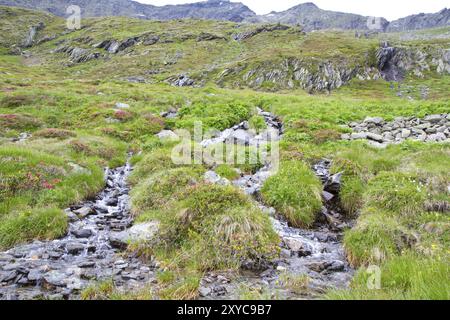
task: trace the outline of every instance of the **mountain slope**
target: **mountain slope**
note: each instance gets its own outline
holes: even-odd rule
[[[328,29],[361,30],[374,29],[368,27],[369,18],[361,15],[331,11],[321,9],[311,2],[301,4],[282,12],[275,12],[265,15],[257,15],[244,4],[227,0],[209,0],[200,2],[177,5],[156,6],[144,4],[130,0],[29,0],[0,0],[0,5],[14,6],[32,9],[37,9],[49,12],[61,17],[66,16],[66,9],[71,5],[77,5],[81,7],[83,17],[125,16],[156,20],[166,20],[190,18],[217,20],[223,20],[237,22],[264,23],[279,23],[295,25],[300,23],[306,31]],[[437,13],[414,15],[391,22],[383,18],[378,19],[376,29],[389,32],[404,31],[449,26],[450,9],[444,9]]]
[[[241,3],[236,3],[228,1],[211,0],[189,4],[178,5],[156,6],[143,4],[130,0],[60,0],[56,1],[48,0],[0,0],[0,5],[17,6],[32,9],[38,9],[50,12],[58,16],[65,16],[67,7],[71,5],[77,5],[81,7],[83,17],[114,16],[121,16],[138,17],[146,19],[167,20],[171,19],[192,18],[196,18],[220,20],[227,20],[236,22],[240,22],[247,18],[255,15],[255,13]]]
[[[273,12],[267,15],[252,17],[246,20],[250,22],[257,22],[295,24],[301,24],[308,31],[326,29],[353,29],[364,30],[368,29],[367,23],[369,18],[359,15],[323,10],[312,3],[304,3],[282,12]],[[388,23],[387,19],[381,18],[381,26],[383,30]]]
[[[450,9],[446,8],[436,13],[428,14],[420,13],[422,14],[413,15],[391,22],[386,30],[390,32],[401,31],[416,30],[430,28],[441,27],[450,25]]]

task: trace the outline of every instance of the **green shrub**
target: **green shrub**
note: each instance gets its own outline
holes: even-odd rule
[[[298,227],[311,226],[315,220],[317,213],[321,211],[322,203],[321,193],[322,191],[322,184],[314,174],[309,166],[302,162],[292,161],[283,162],[278,173],[267,180],[262,189],[262,195],[265,202],[269,205],[274,207],[282,214],[283,214],[292,225]]]

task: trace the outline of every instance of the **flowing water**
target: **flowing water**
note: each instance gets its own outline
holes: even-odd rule
[[[264,271],[251,271],[237,277],[233,275],[210,273],[202,281],[201,293],[204,299],[235,299],[239,297],[239,290],[244,287],[263,292],[265,288],[271,294],[270,298],[293,299],[309,299],[314,298],[332,288],[343,288],[347,287],[354,273],[353,269],[348,264],[342,244],[343,230],[349,226],[340,213],[339,202],[340,174],[330,175],[331,160],[322,160],[311,168],[321,180],[324,186],[323,196],[324,202],[322,213],[311,230],[291,227],[285,219],[277,213],[275,209],[266,207],[260,198],[260,191],[264,183],[271,176],[271,164],[267,163],[264,167],[254,174],[242,176],[232,183],[255,198],[263,212],[269,215],[275,229],[281,240],[281,259],[276,261]],[[280,140],[283,134],[283,126],[281,122],[275,115],[259,110],[259,114],[264,117],[270,134],[271,139]],[[308,288],[301,292],[294,292],[286,288],[282,275],[308,276]],[[221,142],[223,136],[234,136],[228,129],[212,141],[208,140],[202,143],[206,146],[213,143]],[[256,137],[249,135],[244,142],[248,145],[257,145],[261,135]],[[237,126],[231,130],[248,130],[248,125],[244,123]],[[239,133],[239,137],[246,135]],[[274,137],[273,132],[278,133]]]
[[[79,297],[80,290],[86,287],[95,280],[106,280],[113,279],[117,287],[127,289],[138,287],[154,279],[154,266],[142,263],[138,258],[121,252],[122,244],[117,240],[123,232],[131,227],[133,221],[130,212],[129,189],[126,181],[131,171],[131,167],[128,163],[124,166],[113,170],[105,170],[106,187],[95,199],[67,209],[66,213],[70,221],[67,235],[60,239],[49,241],[36,241],[29,244],[18,246],[0,254],[0,299],[35,299],[39,298],[62,299],[75,299]]]

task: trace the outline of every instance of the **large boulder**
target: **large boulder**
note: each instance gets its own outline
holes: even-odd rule
[[[110,243],[113,247],[121,249],[126,249],[129,244],[135,242],[148,242],[154,239],[159,229],[159,222],[155,221],[150,222],[137,224],[125,231],[119,232],[111,232],[109,239]]]

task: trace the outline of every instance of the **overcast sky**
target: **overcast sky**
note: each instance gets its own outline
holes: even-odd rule
[[[450,0],[314,0],[313,2],[318,6],[323,9],[361,14],[367,16],[382,16],[389,20],[393,20],[410,15],[424,12],[427,13],[436,12],[446,7],[450,9]],[[254,11],[259,14],[265,14],[271,11],[282,11],[301,3],[309,1],[295,0],[236,0],[232,2],[241,2],[245,4]],[[199,2],[194,0],[136,0],[139,2],[157,5],[174,4]]]

